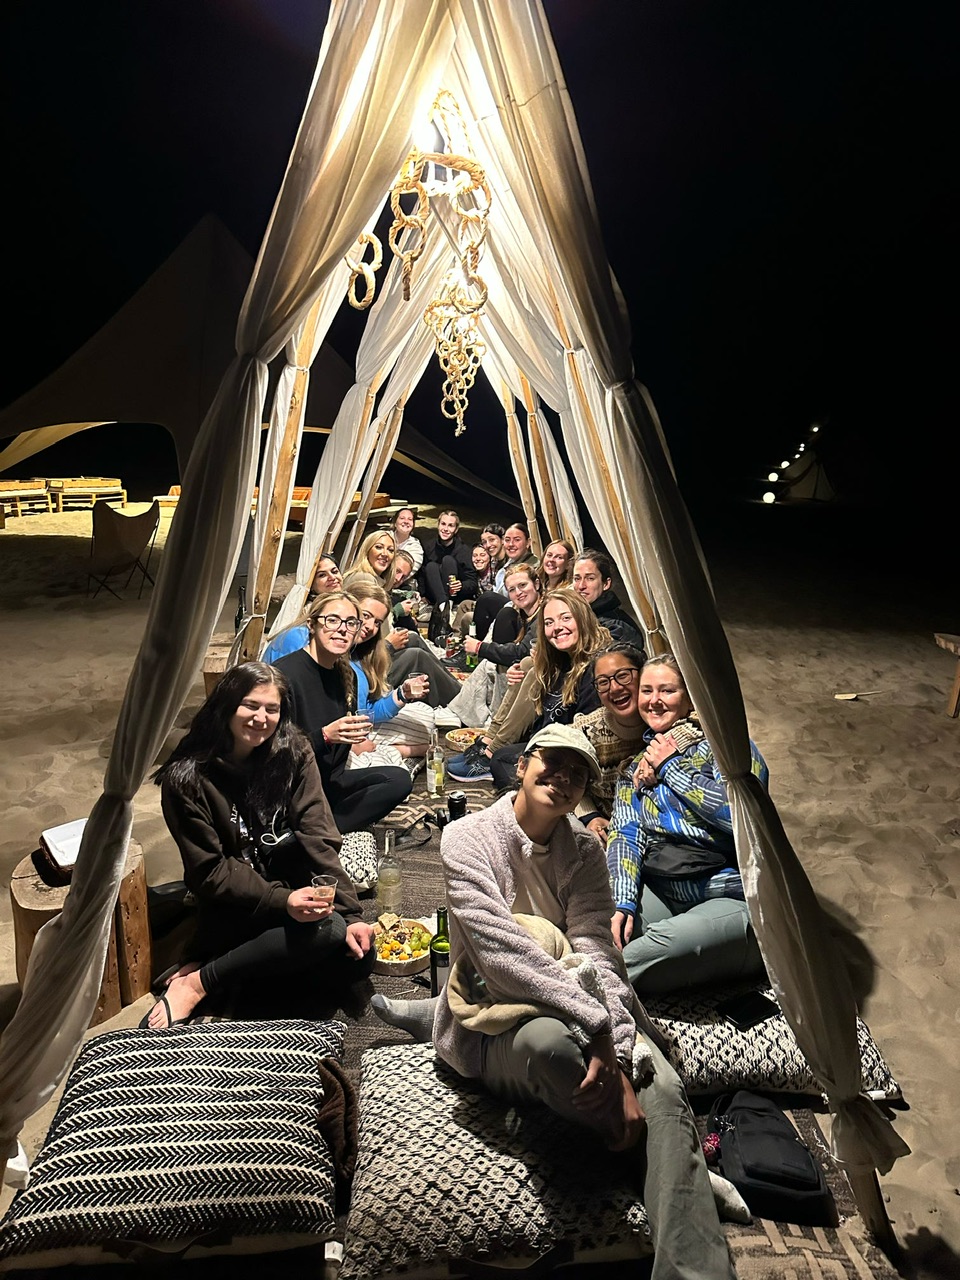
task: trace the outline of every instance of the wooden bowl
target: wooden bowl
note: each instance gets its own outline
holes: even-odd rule
[[[387,976],[396,976],[400,977],[412,975],[423,971],[429,967],[430,959],[429,950],[423,956],[403,960],[389,961],[376,957],[373,964],[373,972]],[[377,937],[383,932],[382,927],[376,922],[373,927],[375,932],[373,945],[376,946]],[[410,918],[403,918],[405,925],[419,924],[425,927],[423,921]]]
[[[465,752],[481,734],[484,730],[473,728],[460,728],[451,730],[445,734],[445,740],[459,752]]]

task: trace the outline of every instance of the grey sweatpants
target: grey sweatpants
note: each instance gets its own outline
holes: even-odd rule
[[[718,1216],[694,1122],[680,1078],[653,1044],[654,1080],[636,1091],[647,1120],[643,1200],[650,1220],[655,1251],[651,1280],[737,1280]],[[586,1118],[572,1105],[572,1095],[585,1076],[586,1064],[581,1050],[562,1020],[537,1016],[498,1036],[483,1036],[481,1076],[492,1094],[512,1102],[537,1101],[574,1123],[583,1124]]]
[[[645,885],[632,940],[623,947],[623,958],[630,980],[640,997],[682,991],[692,988],[763,977],[765,970],[745,902],[731,898],[710,899],[681,911],[673,908]]]

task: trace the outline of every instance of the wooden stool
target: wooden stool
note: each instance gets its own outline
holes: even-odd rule
[[[90,1025],[95,1025],[115,1016],[121,1009],[149,992],[151,980],[151,944],[147,904],[147,885],[141,844],[131,838],[114,914],[99,998]],[[69,887],[52,887],[45,883],[35,868],[32,855],[28,855],[15,867],[10,886],[15,945],[17,979],[22,987],[31,953],[38,930],[62,911]]]
[[[935,641],[938,646],[958,656],[957,670],[952,691],[948,699],[947,714],[953,718],[960,716],[960,635],[935,633]]]

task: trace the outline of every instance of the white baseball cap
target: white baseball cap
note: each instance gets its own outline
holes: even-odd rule
[[[587,765],[592,779],[597,782],[603,774],[594,747],[582,732],[571,725],[555,723],[541,728],[532,736],[526,745],[524,754],[530,754],[535,748],[549,747],[573,751],[581,757]]]

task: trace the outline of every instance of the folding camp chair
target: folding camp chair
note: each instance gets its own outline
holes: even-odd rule
[[[109,585],[108,579],[127,574],[122,589],[126,590],[137,571],[141,574],[139,598],[146,580],[154,582],[148,571],[149,563],[160,520],[160,504],[155,499],[150,508],[142,514],[131,516],[123,514],[104,502],[96,502],[92,509],[93,530],[87,589],[89,596],[92,582],[98,583],[94,598],[103,586],[120,600],[120,594]]]

